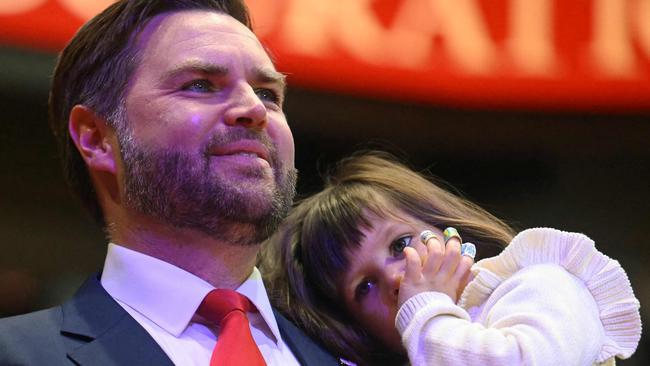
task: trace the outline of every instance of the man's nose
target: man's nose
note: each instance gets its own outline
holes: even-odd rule
[[[267,108],[257,95],[254,90],[249,84],[235,86],[230,96],[231,100],[227,109],[224,114],[225,123],[229,125],[240,125],[248,128],[261,129],[265,127],[267,123]]]

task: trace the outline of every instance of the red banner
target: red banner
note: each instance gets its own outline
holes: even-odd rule
[[[333,1],[311,0],[247,0],[253,14],[256,32],[272,52],[280,70],[288,73],[290,84],[361,95],[439,104],[488,107],[560,108],[602,110],[650,110],[650,0],[349,0]],[[58,51],[81,24],[109,4],[111,0],[0,0],[0,43]]]

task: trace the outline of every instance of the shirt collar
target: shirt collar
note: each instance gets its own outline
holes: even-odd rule
[[[112,297],[129,306],[177,338],[187,327],[203,299],[214,287],[204,280],[178,267],[158,259],[113,243],[109,243],[101,281],[102,285]],[[277,341],[282,338],[259,271],[255,267],[251,274],[236,290],[250,299],[256,307]]]

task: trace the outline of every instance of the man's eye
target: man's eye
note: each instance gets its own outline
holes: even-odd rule
[[[274,90],[263,88],[259,88],[261,89],[256,89],[255,91],[257,95],[262,101],[266,101],[277,104],[280,102],[280,98],[278,94]]]
[[[183,86],[183,90],[185,90],[195,92],[204,93],[212,91],[214,89],[212,84],[209,80],[205,80],[201,79],[203,80],[194,80],[188,83]]]
[[[409,246],[410,246],[412,238],[412,236],[410,235],[406,235],[397,239],[391,243],[390,248],[391,252],[394,257],[401,257],[403,254],[404,249]]]
[[[362,301],[366,295],[370,292],[375,285],[371,280],[365,279],[359,283],[355,289],[355,300],[358,301]]]

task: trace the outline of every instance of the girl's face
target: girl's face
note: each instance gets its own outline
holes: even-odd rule
[[[399,286],[405,270],[404,247],[411,246],[422,256],[427,250],[418,237],[423,230],[431,230],[442,239],[443,232],[395,209],[390,216],[380,217],[372,214],[368,216],[372,229],[360,228],[364,236],[359,248],[349,252],[350,266],[339,281],[339,288],[349,314],[355,319],[372,335],[396,352],[403,352],[401,338],[395,327]]]

